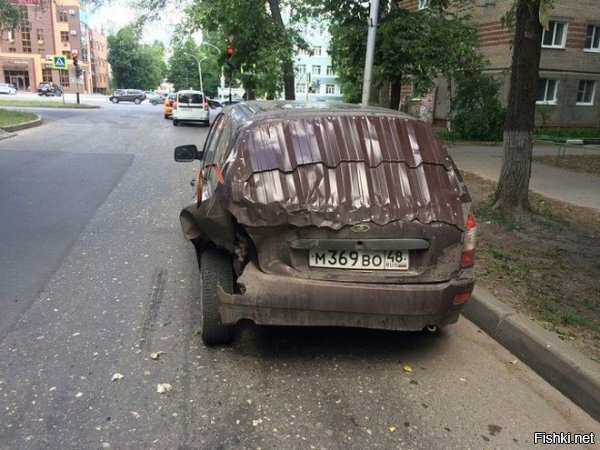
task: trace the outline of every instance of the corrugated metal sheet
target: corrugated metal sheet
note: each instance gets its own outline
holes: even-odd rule
[[[381,225],[397,220],[417,220],[424,224],[439,220],[464,228],[463,206],[457,188],[453,165],[445,148],[427,124],[402,117],[362,114],[337,116],[330,113],[317,117],[285,118],[252,124],[241,132],[236,145],[237,153],[227,171],[229,191],[227,209],[243,224],[257,226],[273,226],[287,223],[298,226],[312,225],[337,229],[349,224],[365,221],[372,221]]]

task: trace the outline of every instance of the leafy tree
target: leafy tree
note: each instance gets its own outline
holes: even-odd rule
[[[108,47],[108,61],[111,65],[114,85],[120,88],[136,88],[149,90],[154,89],[162,82],[167,69],[164,60],[164,46],[160,43],[155,43],[151,45],[140,45],[142,24],[137,22],[120,29],[115,35],[107,37]]]
[[[294,48],[302,43],[298,31],[292,26],[284,22],[282,10],[292,11],[288,23],[295,23],[295,7],[292,1],[278,0],[269,0],[265,2],[257,2],[253,0],[196,0],[188,10],[190,24],[219,37],[216,46],[224,49],[227,44],[227,40],[231,35],[234,53],[229,61],[222,57],[222,63],[231,64],[232,72],[238,73],[241,68],[253,67],[253,83],[258,94],[274,98],[280,90],[284,90],[286,99],[295,99],[293,63]]]
[[[384,84],[391,87],[389,94],[389,107],[398,109],[400,98],[400,89],[403,78],[431,80],[441,73],[447,76],[449,80],[461,70],[477,71],[481,66],[481,59],[477,54],[476,31],[467,25],[464,17],[449,14],[447,10],[450,6],[466,2],[468,0],[431,0],[431,9],[420,11],[410,11],[399,7],[396,2],[383,0],[380,5],[374,66],[374,81],[379,87]],[[369,14],[369,4],[356,2],[352,0],[327,0],[321,3],[314,0],[308,0],[312,6],[311,13],[329,18],[331,22],[331,52],[334,67],[340,78],[346,101],[358,101],[361,90],[366,49],[367,21]]]
[[[505,112],[499,100],[499,82],[490,75],[486,74],[478,74],[477,76],[465,75],[459,77],[457,92],[452,102],[452,109],[454,113],[454,119],[453,136],[460,139],[488,141],[500,141],[502,137]]]
[[[176,39],[173,42],[173,53],[169,61],[169,69],[167,75],[167,79],[174,84],[175,89],[178,90],[191,87],[200,88],[199,73],[196,60],[191,55],[195,56],[199,60],[206,59],[201,62],[202,78],[202,86],[206,94],[211,97],[216,97],[218,89],[219,79],[220,74],[219,69],[219,56],[209,50],[205,51],[206,47],[202,46],[198,47],[192,39],[188,38],[184,40]]]
[[[21,11],[17,4],[10,3],[6,0],[0,0],[0,31],[18,29],[22,22],[23,18]]]
[[[512,67],[507,112],[504,128],[504,154],[499,181],[495,194],[494,207],[502,210],[510,215],[518,217],[525,210],[529,209],[528,193],[531,173],[532,139],[535,117],[536,98],[541,52],[542,26],[540,22],[540,6],[547,0],[517,0],[515,17],[516,23],[513,45]]]

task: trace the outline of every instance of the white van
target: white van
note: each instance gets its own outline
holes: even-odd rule
[[[178,126],[180,122],[204,122],[205,125],[209,126],[209,114],[210,108],[202,92],[194,90],[183,90],[178,92],[177,92],[172,111],[173,126]]]

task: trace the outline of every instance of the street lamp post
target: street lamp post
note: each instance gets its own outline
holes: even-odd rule
[[[203,84],[201,66],[201,62],[208,58],[207,57],[203,58],[200,60],[194,55],[192,54],[188,54],[188,56],[190,56],[195,59],[198,65],[198,69],[200,84],[200,91],[204,94],[203,88]]]

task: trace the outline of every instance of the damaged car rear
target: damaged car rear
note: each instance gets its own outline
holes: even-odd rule
[[[260,325],[339,326],[397,330],[421,330],[455,323],[474,286],[473,258],[475,241],[475,224],[471,211],[471,200],[460,174],[445,147],[429,125],[396,111],[343,104],[283,102],[244,102],[232,107],[214,121],[202,151],[192,145],[175,148],[176,161],[201,161],[193,203],[181,211],[180,218],[185,237],[193,243],[198,254],[201,282],[201,337],[207,345],[231,342],[234,324],[245,318]]]

